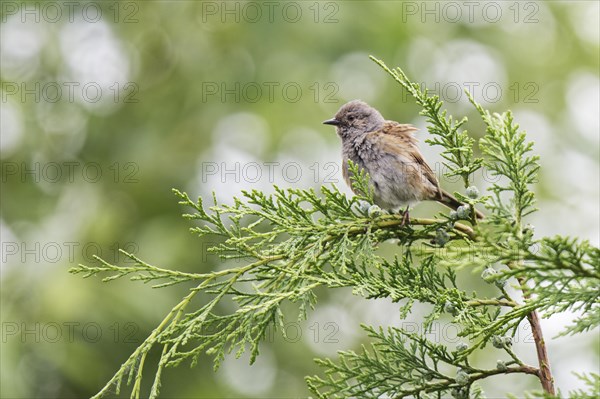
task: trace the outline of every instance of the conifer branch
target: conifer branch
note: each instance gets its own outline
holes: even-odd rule
[[[463,128],[467,118],[455,119],[442,109],[443,103],[408,79],[401,69],[392,69],[371,57],[416,99],[429,123],[430,143],[442,147],[442,155],[451,175],[461,176],[467,191],[454,194],[471,208],[470,215],[440,214],[430,218],[411,218],[409,226],[403,224],[402,215],[388,214],[374,205],[369,177],[355,165],[349,164],[356,197],[348,198],[334,186],[313,190],[275,188],[271,196],[257,190],[245,191],[230,204],[220,203],[214,194],[209,207],[201,197],[194,201],[185,193],[173,190],[182,205],[192,210],[183,216],[196,224],[191,230],[200,240],[217,239],[208,250],[223,260],[241,260],[241,265],[204,273],[200,262],[196,273],[184,272],[155,266],[124,252],[133,264],[114,265],[99,258],[97,265],[79,265],[70,271],[85,278],[101,275],[105,283],[124,277],[163,289],[174,284],[190,284],[190,289],[96,395],[100,399],[114,390],[119,394],[124,380],[131,389],[131,398],[140,398],[148,352],[156,346],[162,349],[149,396],[155,399],[159,395],[164,369],[187,363],[195,365],[202,356],[209,355],[216,370],[226,355],[235,351],[236,357],[249,350],[251,363],[255,362],[268,329],[282,327],[286,317],[283,304],[295,306],[302,321],[317,304],[317,289],[351,288],[353,295],[368,299],[387,298],[398,305],[398,318],[406,318],[416,303],[429,304],[430,311],[423,318],[424,331],[419,334],[393,328],[362,326],[372,344],[359,351],[341,351],[337,360],[317,360],[326,375],[306,378],[310,390],[319,398],[355,397],[376,398],[384,396],[431,398],[449,394],[456,398],[484,398],[478,381],[503,374],[534,375],[539,379],[546,398],[556,397],[538,315],[545,317],[569,310],[580,314],[561,334],[574,335],[599,327],[600,309],[596,293],[600,280],[600,250],[588,242],[569,237],[547,237],[535,240],[532,227],[525,224],[525,218],[536,210],[533,189],[539,167],[531,145],[515,123],[510,112],[494,116],[470,99],[488,129],[480,144],[485,158],[474,157],[474,141]],[[526,365],[511,348],[512,338],[525,319],[532,325],[539,367]],[[426,336],[438,322],[449,318],[464,341],[452,348],[443,342],[431,342]],[[468,291],[459,284],[458,274],[481,271],[481,283],[493,286],[496,294],[489,297]],[[476,188],[470,186],[473,174],[484,166],[500,178],[487,195],[479,196]],[[494,367],[476,368],[470,360],[491,345],[501,357]],[[573,397],[591,398],[600,380],[593,374],[580,377],[591,389],[573,392]],[[392,258],[385,258],[378,249],[382,242],[396,242],[399,253]],[[479,224],[474,216],[474,205],[484,204],[492,213]],[[517,283],[522,288],[523,301],[511,297],[504,286]],[[233,313],[220,305],[225,298],[237,306]],[[201,305],[191,305],[198,292],[208,299]]]

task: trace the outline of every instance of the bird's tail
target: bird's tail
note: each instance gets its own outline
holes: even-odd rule
[[[452,195],[444,190],[441,190],[441,199],[439,200],[438,201],[452,209],[456,210],[458,207],[464,205]],[[476,208],[475,210],[476,216],[479,220],[484,218],[484,214],[478,210]]]

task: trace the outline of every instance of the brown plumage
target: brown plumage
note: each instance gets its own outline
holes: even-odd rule
[[[418,147],[418,142],[414,135],[416,128],[411,125],[385,120],[378,111],[361,101],[355,100],[342,106],[334,118],[323,122],[336,126],[336,131],[342,140],[343,170],[344,179],[351,186],[348,165],[349,159],[368,172],[373,187],[375,203],[384,209],[396,210],[423,200],[432,200],[437,201],[453,209],[457,209],[462,203],[440,187],[433,171],[424,159]],[[483,214],[477,210],[477,218],[483,218]]]

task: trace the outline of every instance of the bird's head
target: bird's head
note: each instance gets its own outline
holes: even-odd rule
[[[336,114],[334,118],[325,121],[322,123],[336,126],[337,133],[342,139],[356,137],[381,128],[385,121],[382,115],[374,108],[362,101],[358,100],[353,100],[343,105]]]

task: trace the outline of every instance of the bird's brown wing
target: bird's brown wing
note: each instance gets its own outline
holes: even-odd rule
[[[384,134],[390,135],[395,137],[407,145],[417,145],[417,139],[415,138],[413,133],[419,130],[413,126],[409,124],[401,124],[397,122],[391,121],[386,121],[381,129]]]
[[[392,121],[386,121],[381,129],[384,134],[392,136],[401,142],[403,146],[410,150],[409,153],[420,170],[427,179],[436,187],[437,193],[440,199],[443,197],[442,191],[436,178],[434,173],[428,164],[427,164],[418,148],[417,144],[418,142],[413,133],[419,129],[409,124],[402,124]]]
[[[434,186],[437,190],[437,194],[441,200],[443,198],[443,194],[438,182],[433,171],[423,158],[420,152],[416,151],[411,154],[414,159],[419,165],[425,176]]]

